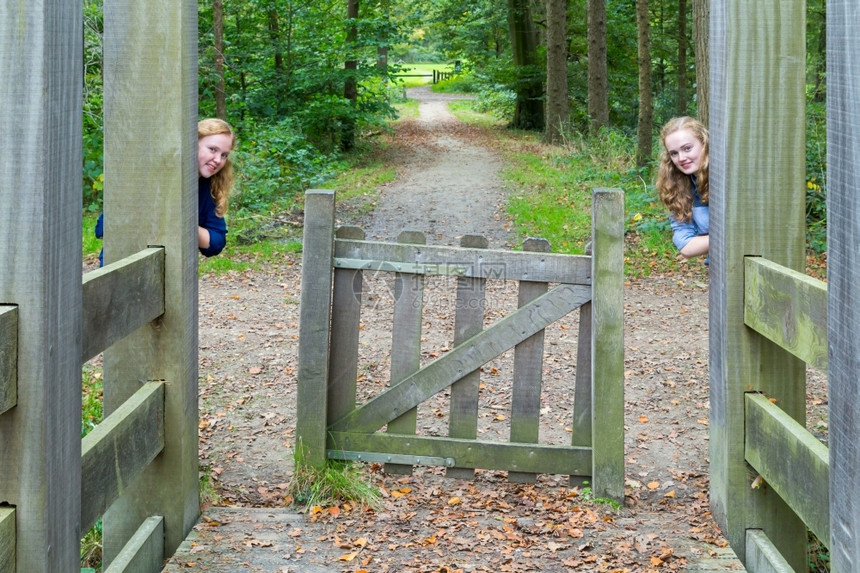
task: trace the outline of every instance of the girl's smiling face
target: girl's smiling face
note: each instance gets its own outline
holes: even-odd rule
[[[703,145],[691,130],[687,129],[681,129],[671,133],[665,137],[664,144],[668,154],[673,164],[683,173],[689,175],[697,173],[701,165]]]
[[[198,141],[198,160],[199,176],[209,178],[220,171],[224,166],[232,148],[233,138],[227,134],[215,134],[202,137]]]

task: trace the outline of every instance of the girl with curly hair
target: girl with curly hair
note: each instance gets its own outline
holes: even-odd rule
[[[216,255],[221,252],[226,243],[227,226],[224,217],[228,207],[228,198],[233,186],[234,177],[230,153],[235,144],[235,136],[229,124],[221,119],[210,118],[201,120],[198,124],[198,246],[201,254],[208,257]]]
[[[659,197],[669,210],[671,226],[673,231],[673,242],[683,257],[688,258],[709,254],[709,217],[708,158],[709,134],[704,125],[696,119],[685,116],[671,119],[661,130],[661,140],[664,148],[660,158],[656,183]]]

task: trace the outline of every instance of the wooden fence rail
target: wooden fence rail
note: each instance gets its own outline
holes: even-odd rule
[[[749,391],[745,397],[745,425],[744,458],[763,480],[762,487],[770,488],[779,496],[826,547],[830,548],[830,473],[828,448],[804,427],[764,394]],[[827,287],[824,282],[760,257],[745,257],[744,320],[746,325],[779,346],[825,373],[827,368]],[[777,569],[787,562],[764,529],[747,529],[746,546],[758,570]]]

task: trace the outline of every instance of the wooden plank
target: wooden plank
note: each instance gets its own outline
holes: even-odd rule
[[[65,2],[1,2],[0,6],[0,125],[9,143],[0,158],[0,304],[18,306],[17,405],[0,416],[0,502],[16,508],[16,553],[11,568],[19,573],[70,572],[80,568],[79,518],[81,397],[81,246],[82,224],[81,193],[82,171],[82,4],[80,0]]]
[[[400,383],[420,368],[421,330],[424,287],[424,276],[416,274],[395,273],[395,293],[392,338],[390,385],[393,386]],[[387,431],[400,434],[415,434],[417,419],[417,407],[413,407],[398,417],[388,423]],[[426,245],[426,238],[422,232],[404,231],[398,235],[398,243]],[[408,475],[412,474],[412,466],[401,464],[385,464],[384,471],[388,473]]]
[[[335,269],[333,275],[330,359],[327,399],[327,420],[334,421],[345,415],[355,407],[357,378],[358,374],[358,353],[363,282],[362,271],[351,269]],[[346,226],[337,228],[336,237],[358,239],[364,239],[364,231],[358,227]]]
[[[596,189],[593,194],[592,218],[593,240],[593,264],[591,350],[592,409],[593,489],[596,496],[624,500],[624,365],[623,322],[623,286],[624,196],[622,191],[611,189]]]
[[[162,517],[148,517],[131,538],[129,542],[119,553],[110,566],[105,569],[103,573],[151,573],[161,570],[163,564],[164,544],[163,537],[164,521]]]
[[[544,330],[540,330],[514,347],[514,374],[512,396],[510,441],[522,443],[539,443],[539,437],[544,340]],[[548,288],[547,283],[528,281],[519,281],[518,306],[521,307],[547,292]],[[531,238],[523,242],[523,251],[546,253],[550,251],[550,244],[547,240]],[[508,481],[515,483],[535,483],[537,474],[508,471]]]
[[[591,258],[586,256],[545,253],[538,255],[525,252],[429,245],[418,246],[366,241],[336,240],[333,264],[338,268],[359,268],[406,272],[429,275],[448,275],[503,280],[522,280],[574,284],[591,284]]]
[[[361,432],[371,432],[455,382],[465,374],[474,370],[575,309],[590,297],[590,288],[582,285],[559,285],[541,297],[512,313],[423,368],[396,386],[390,388],[330,426],[330,430],[338,431],[345,430]]]
[[[827,371],[827,283],[759,257],[745,257],[745,289],[744,320],[745,324],[822,372]]]
[[[18,375],[17,371],[18,353],[18,312],[16,306],[0,306],[0,415],[17,404],[17,389]]]
[[[84,275],[83,280],[83,345],[81,361],[86,362],[129,334],[160,316],[164,313],[164,248],[149,248]]]
[[[333,274],[331,261],[334,238],[335,195],[331,190],[309,190],[305,197],[305,214],[303,242],[299,338],[298,357],[299,357],[297,407],[297,448],[301,448],[304,461],[312,466],[320,468],[325,464],[326,454],[325,444],[326,421],[320,412],[328,412],[326,403],[329,360],[329,345],[331,330],[331,309]]]
[[[578,336],[572,429],[571,445],[581,447],[591,447],[592,439],[592,323],[591,301],[580,306],[579,315]],[[570,487],[585,486],[586,484],[576,476],[572,476],[569,485]],[[590,474],[587,481],[591,481]]]
[[[477,422],[479,402],[480,370],[478,369],[465,375],[451,386],[448,435],[453,438],[473,439],[477,438]],[[453,346],[457,346],[483,330],[483,325],[486,283],[486,279],[470,277],[458,277],[456,301]],[[459,243],[461,248],[486,249],[490,243],[486,237],[477,235],[464,235]],[[474,468],[451,467],[446,469],[446,477],[457,479],[474,479]]]
[[[765,481],[791,508],[826,546],[830,545],[829,511],[829,470],[828,449],[821,442],[763,395],[749,392],[746,397],[746,427],[745,447],[746,459]]]
[[[748,467],[744,459],[744,393],[751,388],[776,398],[785,411],[803,425],[805,413],[805,364],[744,325],[744,256],[759,256],[800,272],[805,267],[805,116],[805,37],[806,5],[802,0],[712,0],[710,16],[710,194],[710,295],[709,306],[710,364],[710,501],[712,514],[741,561],[745,562],[746,529],[763,529],[797,570],[806,568],[806,528],[777,497],[749,487]],[[774,104],[774,94],[778,94],[779,104]]]
[[[860,406],[857,383],[860,366],[860,337],[856,328],[860,321],[860,264],[858,248],[860,241],[860,196],[857,191],[857,182],[860,175],[860,143],[857,139],[860,122],[857,98],[860,91],[860,36],[856,32],[860,23],[860,14],[856,2],[847,0],[827,0],[827,168],[828,288],[828,328],[829,352],[828,371],[831,541],[830,550],[831,572],[840,573],[859,570],[860,564],[860,480]]]
[[[450,458],[456,467],[463,467],[568,475],[588,475],[591,470],[591,449],[542,444],[523,444],[454,439],[445,437],[411,436],[378,433],[370,434],[334,431],[330,433],[329,448],[346,452],[384,452],[392,454],[425,457]]]
[[[592,340],[592,321],[591,302],[581,305],[579,312],[577,353],[576,360],[576,377],[575,382],[571,445],[582,447],[591,447],[592,441],[591,415],[592,409],[592,380],[591,376]],[[586,481],[591,482],[591,475],[584,479],[577,476],[571,476],[568,487],[586,487]],[[593,241],[589,241],[585,249],[585,254],[591,256],[593,252]]]
[[[779,552],[771,541],[763,531],[759,529],[748,529],[746,532],[746,556],[747,560],[745,569],[757,573],[795,573],[795,569],[791,566]]]
[[[15,573],[16,569],[16,516],[14,508],[6,507],[0,507],[0,573]]]
[[[123,490],[129,488],[136,478],[163,449],[165,440],[164,429],[164,406],[165,384],[161,382],[148,382],[132,397],[108,416],[85,437],[82,444],[81,523],[82,531],[91,528]]]
[[[104,351],[104,412],[109,415],[140,389],[140,381],[165,380],[164,450],[137,478],[134,487],[126,488],[103,517],[103,566],[108,567],[146,519],[154,515],[164,516],[164,552],[171,555],[196,523],[199,515],[198,400],[198,267],[197,227],[198,209],[197,123],[198,119],[197,50],[197,9],[194,3],[155,0],[147,2],[108,0],[103,5],[104,23],[103,65],[104,87],[104,166],[105,262],[109,264],[152,246],[164,247],[164,314],[156,321],[141,328]]]

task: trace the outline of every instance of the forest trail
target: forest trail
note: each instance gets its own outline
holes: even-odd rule
[[[673,571],[705,572],[743,570],[710,516],[708,497],[708,286],[697,274],[629,280],[625,288],[625,501],[620,509],[589,503],[587,490],[569,491],[566,476],[541,475],[535,485],[509,484],[503,472],[478,471],[475,481],[447,480],[439,469],[418,467],[412,476],[385,475],[374,467],[372,477],[384,492],[383,507],[373,513],[348,506],[299,513],[284,493],[292,472],[295,434],[298,316],[301,261],[298,256],[261,270],[200,278],[200,464],[219,495],[217,504],[206,507],[198,525],[167,566],[165,572],[435,572],[614,572],[637,573]],[[510,248],[512,241],[504,210],[505,192],[499,173],[503,163],[491,148],[482,144],[482,130],[462,125],[447,111],[446,97],[415,89],[409,95],[420,100],[420,118],[397,122],[395,141],[399,165],[397,180],[381,189],[374,212],[360,220],[341,218],[341,224],[360,224],[370,239],[392,241],[402,229],[424,231],[430,244],[456,244],[461,235],[472,233],[487,235],[491,248]],[[569,388],[575,360],[575,325],[564,324],[547,332],[548,357],[545,372],[546,419],[541,418],[541,438],[569,439]],[[380,389],[388,384],[390,324],[381,319],[382,314],[362,316],[360,379]],[[442,306],[450,286],[428,282],[427,320],[422,331],[422,356],[437,354],[450,346],[453,318]],[[485,380],[494,413],[510,407],[510,393],[504,381],[511,367],[501,365]],[[435,412],[445,410],[432,400],[429,408],[419,410],[419,433],[432,433],[444,422]],[[516,293],[498,292],[492,304],[516,305]],[[479,423],[491,433],[499,416],[486,414]]]

